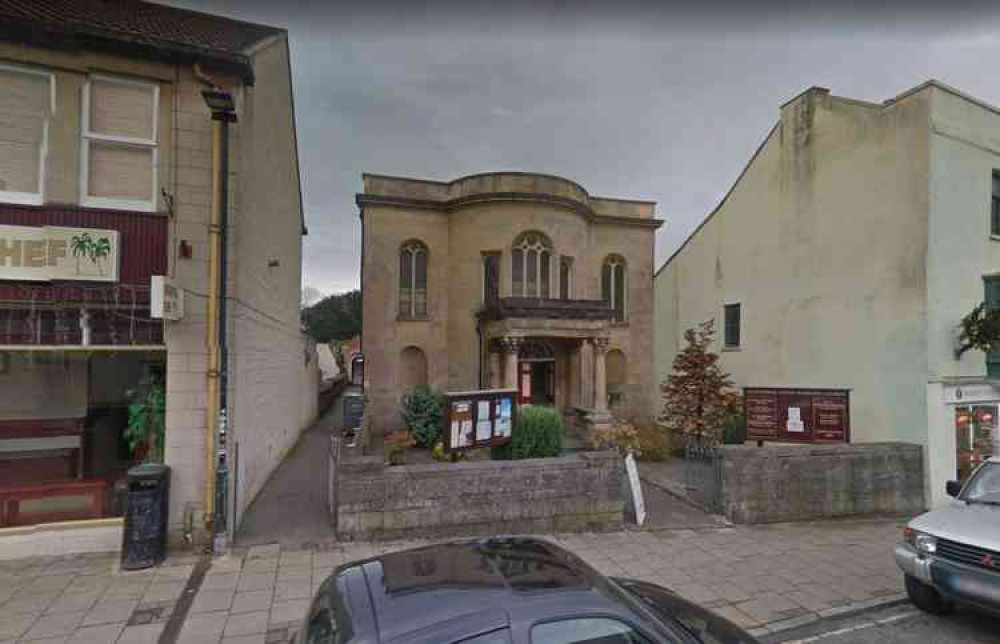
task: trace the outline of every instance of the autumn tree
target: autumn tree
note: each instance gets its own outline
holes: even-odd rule
[[[697,327],[687,330],[684,335],[686,347],[674,357],[672,372],[661,385],[661,392],[664,404],[659,420],[668,428],[702,444],[714,445],[720,442],[723,427],[726,421],[738,412],[740,397],[727,373],[723,372],[719,364],[719,355],[710,350],[714,332],[714,320],[708,320]]]

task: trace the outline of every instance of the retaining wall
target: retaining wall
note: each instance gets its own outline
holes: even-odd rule
[[[386,466],[380,457],[361,457],[340,462],[338,475],[331,476],[330,503],[339,537],[343,539],[383,539],[523,533],[539,533],[616,530],[622,527],[624,470],[621,458],[612,452],[584,452],[564,457],[513,461],[483,461],[416,465]]]

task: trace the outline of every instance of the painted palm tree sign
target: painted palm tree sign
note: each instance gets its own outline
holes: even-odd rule
[[[93,238],[89,233],[85,232],[79,235],[72,235],[70,242],[71,253],[76,260],[77,274],[82,275],[90,272],[81,269],[81,259],[87,259],[97,268],[97,274],[103,277],[105,275],[104,262],[111,252],[111,243],[108,237]]]

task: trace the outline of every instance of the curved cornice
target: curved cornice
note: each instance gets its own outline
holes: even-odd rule
[[[361,217],[365,206],[377,206],[401,208],[416,208],[451,213],[469,206],[487,203],[517,202],[522,203],[537,203],[558,206],[575,212],[591,223],[609,225],[618,225],[657,229],[664,224],[663,220],[651,218],[604,215],[596,213],[589,207],[574,199],[542,193],[504,192],[483,192],[445,200],[436,200],[358,193],[355,200],[361,211]]]

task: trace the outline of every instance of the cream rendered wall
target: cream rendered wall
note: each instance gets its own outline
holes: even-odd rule
[[[953,354],[959,319],[984,300],[983,276],[1000,274],[1000,241],[990,237],[990,203],[992,192],[992,172],[1000,167],[1000,113],[940,87],[931,87],[924,91],[930,96],[932,126],[927,299],[928,303],[928,403],[929,429],[928,446],[930,475],[928,483],[931,503],[938,506],[946,501],[944,482],[956,476],[956,452],[953,408],[943,403],[942,378],[964,376],[985,377],[985,355],[972,349],[956,360]]]
[[[231,355],[230,374],[231,433],[239,445],[239,463],[230,458],[231,490],[235,490],[236,522],[301,434],[316,419],[319,377],[314,345],[301,330],[299,313],[303,230],[288,44],[283,36],[263,45],[252,56],[256,84],[244,88],[239,115],[238,190],[234,190],[238,208],[231,214],[232,246],[230,276]]]
[[[685,246],[660,270],[656,278],[656,382],[666,379],[685,330],[711,317],[716,320],[718,348],[721,344],[723,303],[739,301],[743,304],[742,349],[722,353],[722,363],[739,386],[851,387],[852,440],[857,442],[896,439],[925,442],[926,307],[924,260],[927,236],[928,135],[929,107],[926,95],[916,95],[887,108],[833,97],[815,88],[782,107],[781,119],[730,194]]]

